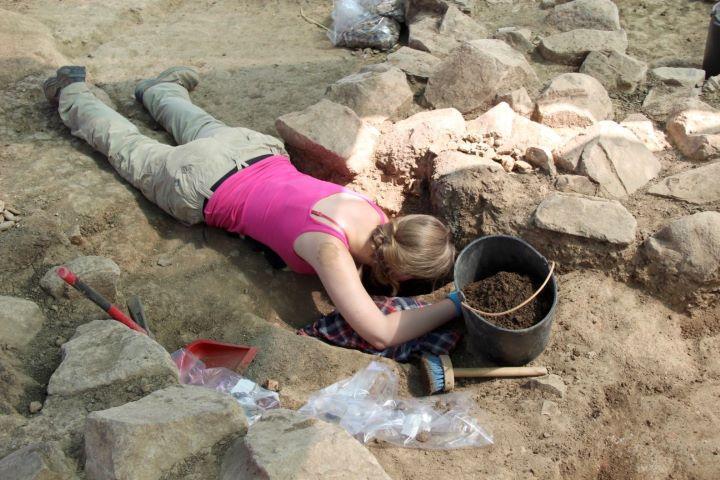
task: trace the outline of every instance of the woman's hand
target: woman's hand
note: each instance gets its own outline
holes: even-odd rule
[[[300,236],[295,244],[295,251],[314,268],[333,303],[342,316],[358,334],[375,348],[380,350],[403,343],[418,337],[438,327],[456,316],[456,308],[451,300],[446,299],[424,308],[395,312],[384,316],[377,307],[363,286],[353,258],[343,243],[333,236],[318,232],[310,232]]]

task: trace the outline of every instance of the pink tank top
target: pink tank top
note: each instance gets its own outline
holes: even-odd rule
[[[238,172],[226,179],[214,193],[204,209],[205,221],[208,225],[250,237],[274,250],[294,272],[305,274],[315,274],[314,268],[294,252],[293,244],[301,234],[308,232],[320,232],[335,236],[349,249],[347,237],[339,228],[334,228],[316,220],[311,213],[314,205],[321,200],[337,193],[346,192],[362,197],[376,210],[382,221],[386,221],[385,215],[377,205],[365,197],[342,186],[320,180],[300,172],[293,166],[287,157],[277,155],[269,157]]]

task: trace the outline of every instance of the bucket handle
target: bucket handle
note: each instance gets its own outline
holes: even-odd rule
[[[490,317],[497,317],[506,315],[514,312],[525,306],[537,297],[545,287],[554,273],[555,266],[555,262],[551,262],[549,272],[546,278],[540,287],[528,298],[519,305],[503,312],[494,313],[492,312],[485,312],[472,307],[463,301],[462,305],[477,314]]]

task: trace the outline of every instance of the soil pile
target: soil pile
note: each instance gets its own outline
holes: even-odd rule
[[[535,290],[529,277],[512,272],[501,271],[490,277],[472,283],[463,288],[467,303],[473,308],[482,311],[495,313],[509,310],[519,305],[532,296]],[[486,316],[486,320],[500,327],[508,329],[523,329],[528,328],[542,320],[549,309],[549,305],[540,298],[536,298],[527,305],[510,314],[497,317]]]

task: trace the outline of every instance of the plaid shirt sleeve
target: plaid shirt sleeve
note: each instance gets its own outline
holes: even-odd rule
[[[447,354],[456,346],[460,339],[460,335],[456,330],[446,327],[441,327],[422,336],[399,345],[380,351],[375,349],[350,327],[350,326],[338,312],[334,311],[330,314],[322,317],[312,324],[298,330],[297,334],[316,337],[332,345],[359,350],[371,354],[382,356],[393,359],[399,362],[406,362],[424,353],[429,353],[437,355]],[[373,297],[374,301],[382,313],[386,315],[395,311],[419,308],[428,305],[411,297]]]

